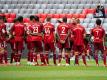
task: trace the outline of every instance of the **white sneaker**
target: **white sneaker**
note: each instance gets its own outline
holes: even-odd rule
[[[30,65],[35,65],[34,61],[33,63],[32,61]]]
[[[60,62],[59,64],[58,62],[58,66],[61,66]]]
[[[30,62],[28,60],[27,64],[30,65]]]
[[[70,65],[66,63],[65,65],[68,66]]]
[[[16,65],[20,65],[20,62],[17,62]]]

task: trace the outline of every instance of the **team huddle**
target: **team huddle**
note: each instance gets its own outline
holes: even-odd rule
[[[64,65],[68,66],[70,65],[70,61],[71,55],[74,56],[75,56],[75,60],[74,64],[77,65],[79,65],[79,58],[82,57],[83,62],[86,67],[88,65],[86,59],[87,61],[86,57],[89,57],[90,59],[90,49],[89,42],[86,38],[86,33],[87,35],[85,28],[80,24],[80,20],[76,18],[72,18],[72,19],[71,23],[67,23],[67,18],[65,17],[61,20],[63,21],[59,21],[57,28],[51,23],[51,18],[49,17],[48,16],[45,23],[41,23],[38,16],[30,16],[30,22],[25,24],[23,22],[23,17],[21,16],[16,19],[15,20],[14,24],[10,30],[8,32],[6,29],[6,25],[5,25],[2,17],[0,17],[0,64],[5,64],[9,63],[7,57],[7,43],[11,45],[11,50],[12,50],[10,63],[14,63],[13,62],[17,65],[21,64],[20,63],[22,51],[24,50],[24,43],[27,44],[28,54],[27,60],[29,65],[49,65],[49,53],[52,52],[53,54],[53,61],[54,65],[56,65],[61,66],[62,54],[64,51],[64,57],[66,64]],[[98,53],[99,49],[101,51],[103,56],[102,55],[104,66],[106,66],[106,56],[105,37],[105,31],[101,25],[101,21],[102,20],[98,19],[96,20],[96,24],[94,28],[90,30],[91,39],[94,46],[94,58],[97,66],[99,66],[98,59]],[[58,56],[57,58],[56,51],[56,46],[59,50]],[[38,54],[40,55],[40,59],[41,63],[38,62]]]

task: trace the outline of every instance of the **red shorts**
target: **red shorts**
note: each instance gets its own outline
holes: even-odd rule
[[[15,41],[14,45],[13,43],[13,49],[16,50],[21,50],[21,52],[24,48],[24,46],[23,41],[18,42]]]
[[[94,41],[94,49],[96,50],[100,50],[104,51],[104,48],[103,43],[95,43]]]
[[[42,42],[43,41],[33,41],[32,44],[32,48],[35,49],[36,47],[36,51],[39,52],[43,51]]]
[[[54,43],[44,43],[45,52],[46,51],[50,51],[48,50],[55,51],[55,48]]]
[[[27,41],[27,49],[32,50],[30,49],[34,49],[33,42],[29,41]]]
[[[76,53],[77,52],[83,53],[84,49],[84,46],[82,45],[73,45],[73,49]]]
[[[65,40],[67,41],[63,44],[59,42],[57,44],[58,48],[61,49],[66,48],[64,49],[69,49],[70,48],[70,44],[68,40]]]

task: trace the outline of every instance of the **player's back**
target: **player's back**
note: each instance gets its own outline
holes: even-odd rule
[[[23,36],[24,34],[24,29],[25,25],[22,23],[16,23],[18,24],[14,24],[13,29],[14,33],[15,31],[15,36]]]
[[[105,30],[100,26],[101,27],[96,27],[92,29],[91,33],[94,37],[94,42],[102,42],[103,40],[103,38],[105,34]]]
[[[82,25],[78,25],[72,30],[74,37],[74,44],[79,45],[80,45],[84,43],[84,37],[85,31],[84,27],[80,26]]]

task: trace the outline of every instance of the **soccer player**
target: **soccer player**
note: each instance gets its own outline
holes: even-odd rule
[[[97,67],[98,65],[99,67],[98,58],[98,52],[100,49],[103,55],[103,60],[105,67],[106,65],[106,53],[104,53],[105,37],[105,31],[101,25],[101,21],[102,20],[98,19],[96,21],[96,27],[95,27],[91,30],[91,34],[93,39],[94,48],[95,50],[94,54]]]
[[[41,61],[41,65],[46,65],[46,63],[44,59],[43,50],[42,44],[43,36],[43,23],[42,25],[39,21],[39,17],[37,16],[34,17],[29,19],[31,19],[30,25],[31,23],[30,32],[32,44],[32,48],[33,52],[32,57],[33,55],[34,64],[32,65],[38,65],[37,56],[37,54],[40,54]]]
[[[68,57],[69,59],[68,52],[68,48],[70,47],[69,44],[69,39],[68,41],[69,33],[69,26],[67,22],[67,18],[65,16],[63,19],[63,22],[58,25],[57,29],[58,43],[59,53],[58,58],[59,62],[58,60],[58,66],[62,65],[61,64],[62,55],[63,49],[65,50],[65,54],[66,66],[69,66]]]
[[[8,37],[7,41],[8,41],[9,44],[10,42],[11,50],[12,50],[10,63],[13,63],[15,51],[14,47],[15,41],[14,36],[13,38],[11,31],[11,27],[8,32],[7,30]],[[18,23],[18,19],[16,18],[14,21],[14,25],[16,25]]]
[[[49,17],[47,17],[46,21],[48,22],[44,24],[44,29],[43,27],[44,33],[44,41],[45,55],[45,59],[47,63],[48,65],[49,63],[49,61],[48,58],[49,60],[48,55],[49,51],[53,52],[53,61],[56,66],[56,59],[55,46],[55,32],[54,34],[55,31],[54,26],[51,22],[51,18]]]
[[[79,60],[78,62],[79,54],[82,53],[82,56],[83,62],[86,66],[87,65],[86,62],[86,60],[84,50],[84,39],[86,36],[86,32],[83,26],[81,24],[80,26],[80,21],[81,20],[77,19],[77,24],[73,30],[72,29],[72,33],[74,37],[74,42],[73,40],[74,44],[73,42],[73,47],[75,58],[75,64],[78,65],[79,65]]]
[[[20,62],[22,51],[24,48],[23,44],[24,40],[25,30],[25,26],[23,22],[23,18],[24,17],[20,16],[18,18],[18,23],[13,25],[12,30],[11,28],[11,33],[14,38],[15,42],[13,46],[13,47],[15,51],[14,60],[15,58],[15,63],[16,65],[20,65]]]
[[[7,54],[6,45],[7,47],[6,42],[6,36],[7,34],[6,29],[6,25],[4,23],[3,17],[0,17],[0,64],[2,64],[3,63],[3,59],[4,57],[4,62],[6,65],[8,62],[7,58]]]
[[[74,29],[77,23],[76,22],[76,18],[72,18],[70,24],[69,22],[70,29],[70,33],[69,38],[70,42],[69,55],[69,65],[70,63],[70,56],[72,55],[73,56],[73,48],[72,50],[73,45],[74,37],[72,33],[73,27]],[[70,54],[71,52],[72,54]]]

